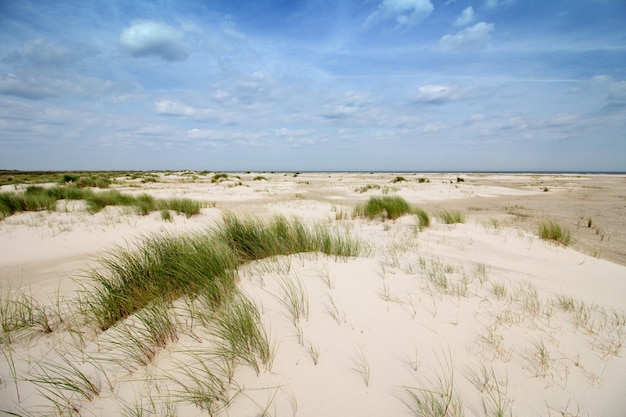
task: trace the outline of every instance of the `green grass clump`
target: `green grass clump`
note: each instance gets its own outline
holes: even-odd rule
[[[406,178],[405,178],[401,176],[399,176],[395,177],[392,181],[394,183],[403,182],[407,181]]]
[[[413,212],[416,216],[418,220],[419,224],[419,228],[422,229],[426,228],[430,226],[430,216],[423,209],[419,208],[413,208]]]
[[[278,255],[286,255],[304,252],[320,252],[340,256],[355,256],[361,249],[356,241],[334,234],[326,228],[319,227],[315,228],[308,227],[298,220],[289,221],[281,216],[276,216],[270,222],[265,223],[253,218],[240,218],[231,214],[226,214],[222,224],[217,226],[215,231],[220,240],[228,244],[243,262],[261,259]]]
[[[267,181],[267,178],[263,176],[256,176],[252,179],[255,181],[260,181],[262,180]]]
[[[163,209],[160,211],[161,215],[161,219],[165,221],[171,222],[173,220],[172,217],[171,211],[167,209]]]
[[[89,212],[93,213],[97,213],[107,206],[118,206],[122,205],[127,206],[133,205],[135,198],[129,195],[123,194],[116,190],[110,190],[108,191],[93,193],[85,199],[86,201]]]
[[[409,203],[401,197],[395,196],[383,196],[381,197],[372,197],[363,205],[356,206],[354,213],[355,217],[367,217],[371,219],[378,217],[386,218],[394,220],[405,214],[411,214],[413,210]]]
[[[228,179],[228,174],[224,173],[217,173],[215,174],[214,174],[211,180],[212,183],[214,183],[222,181]]]
[[[33,194],[9,192],[0,193],[0,220],[17,212],[30,211],[40,211],[47,210],[51,211],[55,209],[56,205],[56,198],[42,194]]]
[[[438,213],[437,216],[444,224],[448,224],[465,223],[466,220],[464,215],[458,211],[452,210],[446,210]]]
[[[88,188],[81,188],[72,182],[65,186],[56,186],[47,188],[40,186],[30,186],[23,192],[8,192],[0,193],[0,220],[17,212],[28,211],[55,210],[57,200],[85,200],[89,212],[93,214],[99,212],[107,206],[131,206],[139,215],[146,215],[157,210],[171,210],[185,214],[188,218],[200,213],[203,203],[186,198],[178,199],[178,198],[159,200],[145,193],[137,196],[123,194],[116,190],[110,190],[95,192]]]
[[[185,214],[186,218],[199,214],[203,205],[201,202],[187,198],[170,198],[172,199],[159,200],[158,205],[161,210],[173,210],[179,213]]]
[[[562,244],[568,246],[574,243],[574,239],[572,238],[570,230],[562,226],[554,220],[544,220],[539,225],[539,235],[542,239],[547,240],[552,240]]]
[[[92,316],[100,329],[106,330],[122,319],[134,314],[156,300],[169,302],[184,296],[195,297],[200,295],[210,307],[217,307],[230,298],[235,290],[235,271],[242,263],[278,255],[288,255],[303,252],[319,252],[339,256],[356,256],[360,250],[359,243],[349,238],[337,236],[327,229],[320,227],[307,227],[297,220],[289,221],[282,217],[277,217],[267,223],[252,218],[240,219],[231,214],[224,216],[223,222],[207,232],[188,236],[152,236],[144,239],[135,251],[119,247],[102,260],[102,267],[91,273],[93,288],[86,288],[83,303],[86,313]]]
[[[94,289],[88,289],[84,303],[88,313],[93,315],[99,328],[106,330],[120,320],[142,309],[155,300],[172,301],[185,295],[190,296],[202,293],[204,299],[217,306],[235,289],[234,270],[238,264],[236,256],[224,242],[209,235],[199,234],[185,237],[163,236],[152,236],[145,239],[137,250],[117,249],[102,261],[104,269],[100,272],[95,270],[91,275],[94,285]]]

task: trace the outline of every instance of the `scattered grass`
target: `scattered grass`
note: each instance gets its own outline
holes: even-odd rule
[[[307,292],[302,281],[298,278],[288,277],[279,277],[279,283],[283,293],[277,297],[278,301],[286,308],[292,318],[293,324],[297,327],[300,320],[308,320],[309,312],[309,301]]]
[[[19,330],[32,329],[42,333],[49,333],[53,332],[51,319],[45,306],[37,302],[30,293],[19,291],[12,291],[9,289],[1,291],[0,300],[0,328],[2,332],[2,339],[11,343],[11,333]]]
[[[507,290],[504,284],[494,282],[493,284],[492,282],[492,290],[494,294],[499,299],[505,298],[507,294]]]
[[[465,223],[466,220],[464,215],[458,211],[452,210],[445,210],[438,213],[437,216],[444,224],[448,224]]]
[[[351,358],[352,366],[351,370],[355,373],[361,376],[366,387],[369,387],[371,372],[370,366],[368,361],[362,350],[358,349],[353,357]]]
[[[101,389],[100,385],[85,373],[65,355],[59,354],[60,362],[39,361],[35,366],[39,369],[26,380],[37,386],[43,396],[56,405],[57,410],[66,410],[72,412],[78,412],[80,407],[77,401],[76,396],[88,401],[93,401],[96,397],[100,395]]]
[[[232,400],[227,394],[227,388],[221,378],[210,367],[205,357],[192,353],[189,355],[196,360],[182,362],[177,369],[181,371],[181,375],[170,375],[169,377],[179,388],[173,394],[181,399],[192,403],[201,409],[207,411],[210,416],[218,415],[216,414],[228,406]]]
[[[259,362],[267,368],[271,366],[272,354],[268,337],[260,323],[260,315],[253,303],[239,293],[231,301],[218,310],[213,319],[211,333],[222,341],[218,353],[228,361],[238,359],[251,366],[259,374],[261,368]]]
[[[360,193],[364,193],[371,190],[377,190],[381,188],[380,185],[376,184],[367,184],[367,185],[360,187],[356,188],[355,191]]]
[[[427,389],[421,388],[405,387],[404,390],[406,397],[404,400],[405,405],[409,408],[411,414],[417,417],[460,417],[464,415],[461,400],[454,387],[454,374],[452,364],[447,360],[445,366],[440,363],[442,370],[442,375],[438,375],[436,384],[433,388]]]
[[[568,246],[576,242],[572,238],[570,230],[562,226],[554,220],[543,220],[539,225],[539,235],[542,239],[547,240],[551,240],[559,243],[565,246]]]

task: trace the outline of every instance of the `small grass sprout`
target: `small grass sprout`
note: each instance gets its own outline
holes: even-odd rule
[[[435,386],[431,389],[425,388],[404,387],[405,398],[403,400],[412,415],[418,417],[462,417],[464,414],[461,400],[459,395],[454,386],[454,373],[452,365],[449,361],[446,361],[445,368],[440,362],[442,374],[438,376]]]
[[[371,372],[370,366],[368,361],[362,350],[358,349],[355,354],[351,359],[352,365],[351,370],[356,374],[361,376],[366,387],[369,387]]]

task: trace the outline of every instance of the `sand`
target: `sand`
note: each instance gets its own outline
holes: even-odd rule
[[[441,393],[449,393],[449,415],[495,415],[499,407],[512,416],[622,416],[626,405],[626,362],[622,353],[626,330],[626,178],[615,175],[554,175],[319,173],[261,173],[231,174],[228,180],[212,184],[211,177],[161,173],[157,182],[143,184],[125,179],[113,186],[126,193],[148,193],[156,197],[188,197],[209,203],[200,215],[189,218],[176,214],[171,222],[162,221],[159,211],[143,217],[117,206],[91,216],[81,205],[60,203],[57,212],[20,213],[0,221],[0,280],[4,300],[20,288],[51,307],[63,300],[74,300],[90,269],[98,267],[97,260],[116,245],[129,246],[145,235],[201,231],[219,221],[224,210],[267,218],[277,213],[327,225],[364,242],[368,250],[357,258],[337,258],[314,254],[301,254],[254,262],[239,269],[239,287],[256,305],[274,350],[272,365],[258,373],[248,365],[236,364],[228,390],[233,401],[214,411],[215,415],[242,416],[360,416],[427,415],[413,399],[442,401]],[[148,366],[132,364],[116,342],[124,338],[113,329],[97,335],[86,328],[74,333],[60,329],[48,334],[32,331],[13,335],[0,358],[0,410],[21,414],[130,415],[208,415],[180,394],[181,369],[194,369],[211,345],[200,330],[192,330],[161,350]],[[352,209],[371,196],[398,195],[431,214],[434,224],[422,231],[412,215],[393,221],[351,219]],[[100,387],[92,399],[73,394],[65,403],[34,382],[43,372],[68,367],[65,357]],[[537,223],[548,217],[569,228],[577,242],[567,247],[537,237]],[[285,282],[299,283],[308,302],[308,314],[295,323],[284,305]],[[467,222],[447,226],[434,216],[441,210],[460,210]],[[406,181],[393,182],[400,175]]]

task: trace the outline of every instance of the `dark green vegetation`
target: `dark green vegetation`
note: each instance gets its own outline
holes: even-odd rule
[[[552,240],[562,244],[568,246],[574,243],[574,239],[572,238],[570,230],[562,226],[554,220],[543,220],[539,225],[539,235],[542,239],[547,240]]]
[[[404,199],[398,196],[384,196],[380,197],[371,197],[365,204],[359,205],[354,209],[354,217],[367,217],[371,219],[378,218],[389,219],[394,220],[406,214],[416,215],[419,221],[420,228],[428,227],[430,223],[429,215],[422,209],[413,207]]]
[[[277,217],[267,223],[251,218],[241,219],[232,215],[225,215],[221,223],[207,232],[188,236],[152,236],[145,239],[136,250],[130,251],[125,248],[119,248],[111,253],[103,262],[104,267],[91,273],[95,285],[84,293],[83,308],[92,314],[99,328],[103,330],[154,302],[169,303],[184,296],[201,299],[213,308],[217,308],[232,297],[236,290],[235,275],[238,266],[244,263],[273,256],[309,252],[318,252],[338,256],[356,256],[360,250],[360,244],[351,238],[335,234],[323,227],[309,227],[295,220],[289,221],[282,217]]]
[[[138,214],[146,215],[153,211],[162,210],[173,210],[190,217],[199,213],[203,203],[189,199],[155,199],[146,193],[136,196],[121,193],[116,190],[110,190],[95,192],[90,189],[71,186],[58,186],[47,188],[39,186],[30,186],[23,192],[6,192],[0,193],[0,220],[17,212],[30,211],[55,210],[57,200],[84,200],[90,213],[95,213],[107,206],[132,206]]]

